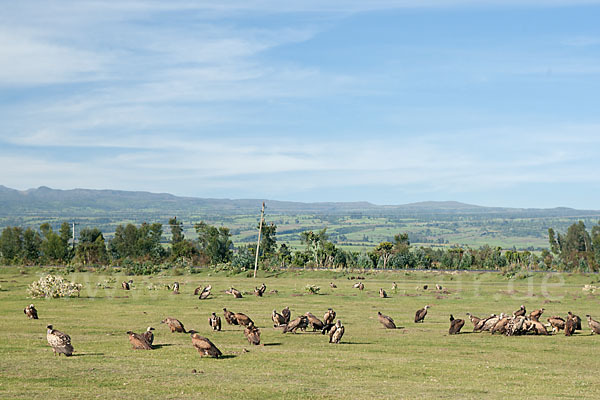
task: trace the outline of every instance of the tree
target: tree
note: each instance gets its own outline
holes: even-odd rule
[[[263,224],[261,232],[261,240],[259,248],[259,255],[263,260],[268,258],[274,255],[277,250],[277,241],[276,236],[277,226],[273,223],[267,224]]]
[[[69,254],[68,243],[64,242],[60,235],[53,231],[52,227],[47,223],[45,223],[40,226],[40,231],[42,232],[43,238],[41,246],[42,257],[45,263],[62,263],[69,260]]]
[[[38,232],[30,228],[25,230],[23,237],[23,257],[25,263],[38,263],[41,255],[41,247],[42,241],[41,237]]]
[[[202,222],[195,225],[195,228],[198,235],[198,241],[201,251],[209,258],[210,263],[214,265],[220,263],[231,261],[233,243],[230,239],[231,235],[229,229],[224,227],[215,227]]]
[[[97,228],[85,228],[80,231],[79,242],[76,248],[76,260],[86,265],[99,264],[105,264],[108,260],[108,256],[104,238],[102,232]]]
[[[172,217],[174,218],[169,219],[169,224],[171,231],[172,236],[171,239],[171,244],[174,245],[183,241],[184,240],[183,227],[182,228],[183,223],[177,220],[177,217]]]
[[[380,243],[379,244],[375,249],[375,253],[383,260],[383,269],[387,268],[387,265],[388,261],[393,253],[394,247],[394,246],[391,242],[385,241]]]
[[[23,232],[21,227],[6,227],[0,236],[0,253],[3,263],[8,264],[15,264],[21,262],[23,254]]]

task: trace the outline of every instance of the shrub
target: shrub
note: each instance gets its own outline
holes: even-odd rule
[[[49,298],[70,297],[79,296],[82,286],[81,284],[70,282],[59,276],[51,275],[47,275],[34,282],[28,288],[29,294],[34,298],[41,298],[45,297]]]
[[[306,291],[310,294],[318,294],[321,288],[315,285],[307,284],[305,287],[305,291]]]

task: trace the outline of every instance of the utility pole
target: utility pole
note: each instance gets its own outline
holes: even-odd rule
[[[262,225],[264,220],[265,202],[263,202],[262,205],[261,216],[259,224],[259,231],[257,245],[255,261],[254,278],[256,278],[258,264],[259,250],[261,237],[262,229]]]
[[[72,224],[72,246],[73,252],[75,249],[75,227],[76,223],[74,221]]]

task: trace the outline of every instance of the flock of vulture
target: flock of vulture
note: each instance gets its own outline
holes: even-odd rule
[[[503,313],[482,318],[466,313],[473,325],[473,332],[487,331],[493,334],[497,333],[509,336],[530,334],[541,335],[549,335],[548,328],[552,327],[552,333],[557,333],[562,329],[566,336],[570,336],[577,330],[582,330],[581,317],[569,312],[565,320],[560,315],[547,318],[548,324],[544,325],[540,320],[545,308],[538,309],[528,314],[522,304],[520,309],[510,315]],[[280,313],[273,309],[271,317],[274,328],[281,328],[283,333],[305,331],[310,327],[314,332],[318,331],[329,336],[329,343],[339,344],[346,330],[340,319],[335,321],[336,313],[332,308],[328,309],[321,320],[309,312],[292,320],[289,307],[285,307]],[[166,324],[172,332],[187,333],[191,335],[192,345],[201,355],[218,358],[223,354],[210,339],[202,336],[195,330],[186,330],[182,322],[174,318],[168,317],[160,322]],[[244,326],[244,334],[250,345],[260,345],[261,331],[247,315],[239,312],[235,313],[223,308],[223,315],[228,325]],[[52,325],[47,325],[47,340],[55,355],[64,354],[70,356],[74,353],[70,336],[54,329]],[[149,327],[142,335],[130,331],[126,332],[133,349],[153,350],[154,327]],[[450,314],[450,323],[449,334],[459,334],[465,323],[464,319],[456,319]],[[396,324],[391,317],[378,312],[378,320],[387,329],[397,329]],[[210,327],[215,331],[221,331],[221,317],[212,312],[208,320]],[[430,306],[426,305],[415,312],[414,323],[423,323]],[[193,293],[203,300],[210,296],[211,286],[199,287]],[[586,315],[592,334],[600,334],[600,322],[593,320],[590,315]],[[38,319],[38,314],[33,304],[24,308],[24,313],[31,319]],[[242,297],[242,293],[233,287],[224,292],[238,298]],[[263,282],[261,288],[255,288],[254,294],[261,297],[267,288]],[[133,281],[123,282],[122,288],[128,290]],[[364,290],[364,283],[358,282],[353,287]],[[381,288],[378,295],[386,299],[387,293]],[[175,282],[173,292],[179,294],[179,284]],[[330,284],[332,288],[338,287],[332,282]],[[393,288],[397,285],[394,281]]]

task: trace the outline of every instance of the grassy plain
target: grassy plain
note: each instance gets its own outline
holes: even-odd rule
[[[257,281],[243,274],[232,276],[206,271],[194,275],[130,277],[92,273],[72,273],[67,278],[85,284],[80,298],[43,300],[27,298],[26,287],[44,272],[39,269],[0,268],[0,398],[23,399],[161,398],[166,399],[213,398],[285,398],[295,399],[370,398],[459,398],[600,399],[599,357],[600,337],[592,336],[585,321],[583,331],[570,338],[563,335],[509,337],[471,332],[472,326],[468,320],[461,335],[448,336],[449,314],[464,319],[466,311],[481,316],[491,313],[512,312],[524,303],[528,310],[546,307],[543,318],[572,311],[584,317],[588,312],[600,319],[600,296],[581,291],[584,284],[598,284],[598,275],[539,275],[513,280],[496,273],[387,272],[383,273],[303,271],[261,274]],[[283,334],[271,326],[270,311],[287,306],[292,310],[292,318],[309,311],[320,317],[332,306],[347,329],[341,344],[332,346],[320,333]],[[249,315],[261,329],[264,346],[250,347],[241,328],[224,325],[224,332],[213,332],[208,325],[208,316],[213,310],[222,316],[222,307]],[[159,322],[168,315],[180,319],[188,329],[195,329],[212,340],[226,354],[223,359],[201,358],[193,348],[188,334],[172,334]],[[48,323],[71,335],[76,354],[70,358],[54,356],[46,341],[45,327]],[[154,326],[157,349],[150,351],[131,350],[125,331],[143,332],[148,325]],[[267,286],[267,294],[262,299],[249,294],[238,300],[222,292],[231,286],[248,293],[263,281]],[[400,330],[384,330],[377,321],[377,310],[394,318]],[[213,297],[201,302],[192,293],[195,287],[210,283],[213,287]],[[429,303],[432,307],[423,325],[412,322],[415,310]],[[40,320],[28,320],[21,310],[32,301],[39,311]],[[364,276],[365,292],[356,290],[348,276]],[[180,281],[182,294],[175,295],[160,286]],[[303,288],[309,283],[321,287],[320,295],[308,295]],[[134,279],[134,290],[120,290],[120,281]],[[378,298],[379,287],[386,289],[391,298]],[[448,293],[431,290],[438,282]],[[390,289],[393,280],[399,285],[395,292]],[[338,289],[329,288],[331,280],[337,283]]]

